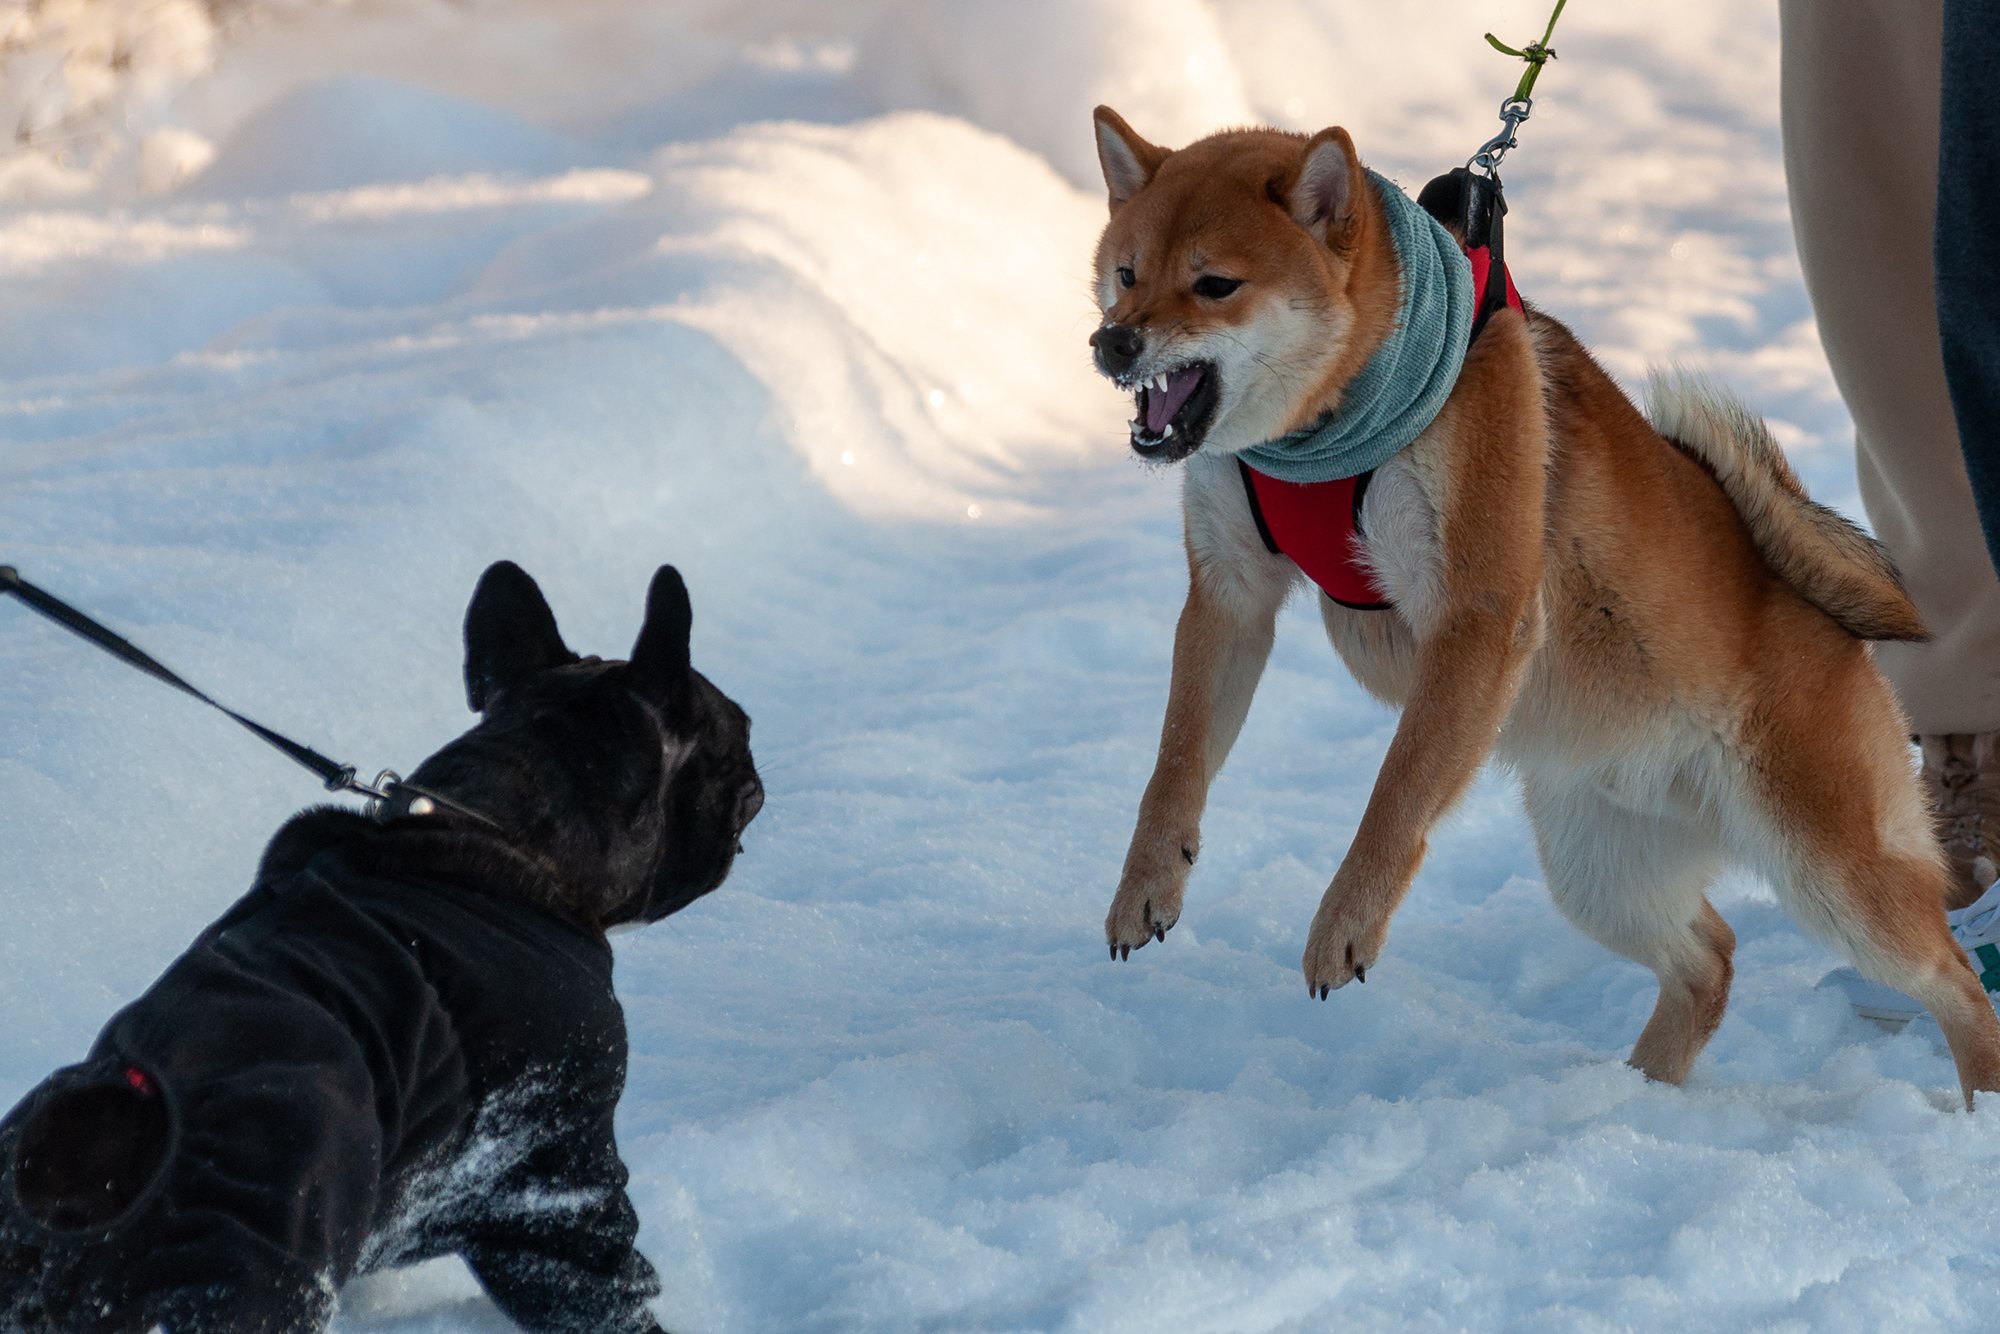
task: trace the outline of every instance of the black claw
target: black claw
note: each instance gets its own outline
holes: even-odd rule
[[[1323,1002],[1327,999],[1330,991],[1330,985],[1323,983],[1319,990],[1319,999]]]
[[[1120,955],[1121,961],[1125,960],[1129,960],[1130,946],[1120,946]]]
[[[1355,977],[1358,982],[1365,984],[1366,978],[1366,974],[1365,965],[1361,965],[1357,964],[1355,968]]]
[[[1192,851],[1184,845],[1181,849],[1181,854],[1188,865],[1192,866],[1195,862],[1195,857]]]
[[[1110,959],[1113,961],[1117,961],[1117,946],[1113,944],[1108,946]]]
[[[1163,943],[1166,932],[1166,928],[1162,926],[1156,926],[1154,929],[1154,935],[1157,942]]]

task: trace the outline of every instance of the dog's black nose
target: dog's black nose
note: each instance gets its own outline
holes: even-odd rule
[[[1118,325],[1107,325],[1096,330],[1088,341],[1095,350],[1095,361],[1100,371],[1111,376],[1120,376],[1128,372],[1144,348],[1143,335],[1135,328]]]

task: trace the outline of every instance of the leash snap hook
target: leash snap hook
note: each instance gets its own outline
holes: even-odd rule
[[[402,783],[401,776],[392,770],[384,769],[370,782],[360,782],[352,765],[344,765],[326,780],[325,786],[330,791],[354,793],[364,798],[363,814],[372,819],[381,820],[386,819],[389,806],[393,802]]]
[[[362,783],[352,777],[352,770],[350,766],[349,781],[344,785],[345,789],[365,797],[364,814],[373,819],[383,819],[388,805],[393,799],[401,782],[401,776],[392,770],[386,769],[380,771],[371,783]]]
[[[1486,143],[1466,164],[1468,171],[1478,169],[1497,180],[1497,167],[1507,151],[1517,146],[1516,131],[1529,117],[1532,91],[1540,73],[1547,62],[1556,58],[1556,53],[1550,44],[1554,28],[1568,0],[1557,0],[1541,39],[1517,49],[1500,41],[1490,32],[1485,34],[1485,41],[1497,51],[1525,62],[1526,66],[1514,91],[1501,105],[1499,114],[1504,126],[1502,132]]]
[[[1497,176],[1497,168],[1508,151],[1518,146],[1517,129],[1530,118],[1532,100],[1524,97],[1509,97],[1500,105],[1499,116],[1503,123],[1501,132],[1482,145],[1466,164],[1468,170],[1476,170],[1488,176]]]
[[[405,782],[395,771],[385,769],[379,773],[371,785],[354,784],[352,789],[369,797],[363,813],[374,820],[383,821],[411,816],[426,817],[448,810],[469,818],[496,832],[505,832],[498,823],[477,811],[427,788]]]

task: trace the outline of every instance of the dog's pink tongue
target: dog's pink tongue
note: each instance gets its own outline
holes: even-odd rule
[[[1146,428],[1154,434],[1162,433],[1199,384],[1203,372],[1196,366],[1169,375],[1165,392],[1155,389],[1148,389],[1146,408]]]

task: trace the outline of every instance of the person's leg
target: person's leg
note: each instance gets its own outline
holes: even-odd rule
[[[1958,878],[1954,906],[1978,896],[1981,858],[2000,864],[2000,633],[2000,581],[1989,558],[1959,441],[1940,346],[1931,241],[1938,191],[1939,108],[1945,0],[1781,0],[1782,56],[1781,108],[1788,187],[1800,259],[1830,367],[1855,423],[1858,485],[1872,528],[1896,561],[1933,642],[1876,645],[1876,657],[1924,743],[1924,774]]]
[[[1946,0],[1944,11],[1937,209],[1934,238],[1938,319],[1944,371],[1975,499],[1992,559],[2000,566],[2000,289],[2000,212],[1994,205],[2000,186],[2000,49],[2000,10],[1989,0]]]

